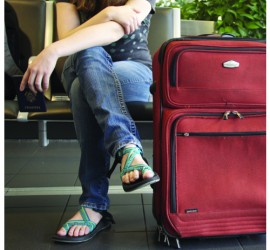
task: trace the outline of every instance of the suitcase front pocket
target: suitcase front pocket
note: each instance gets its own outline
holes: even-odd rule
[[[200,107],[204,106],[211,107],[230,107],[237,106],[243,108],[255,103],[254,107],[264,107],[266,100],[265,92],[266,86],[266,58],[265,49],[259,48],[235,48],[213,47],[194,47],[183,49],[173,55],[171,62],[167,65],[166,72],[163,79],[164,85],[164,100],[166,100],[166,105],[179,108],[184,107]]]
[[[185,115],[177,119],[174,124],[171,136],[171,143],[172,147],[171,160],[172,164],[171,171],[171,194],[170,203],[171,213],[175,213],[190,216],[204,217],[204,215],[232,212],[239,212],[248,209],[254,205],[254,209],[260,207],[265,209],[265,189],[266,149],[265,114],[243,114],[244,119],[234,116],[225,121],[220,114],[209,114],[207,115]]]

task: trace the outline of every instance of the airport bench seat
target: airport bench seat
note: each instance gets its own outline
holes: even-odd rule
[[[5,120],[30,121],[39,121],[39,141],[41,146],[47,146],[49,142],[47,136],[47,132],[46,123],[52,121],[72,121],[73,117],[70,108],[69,100],[64,92],[60,79],[63,60],[60,60],[51,78],[50,89],[46,92],[47,102],[47,112],[20,113],[18,108],[18,104],[16,100],[9,100],[5,101]],[[16,12],[19,20],[20,27],[29,39],[30,44],[35,44],[36,48],[32,50],[29,57],[38,54],[44,47],[53,42],[55,35],[55,13],[54,2],[50,0],[7,0],[12,6]],[[163,42],[171,38],[180,36],[180,9],[164,8],[156,8],[156,14],[153,16],[148,39],[150,51],[152,55],[156,52]],[[152,124],[153,104],[150,102],[133,102],[127,103],[128,108],[131,115],[135,122],[144,122]],[[37,8],[45,13],[42,15],[34,15],[35,20],[31,20],[36,24],[37,28],[33,30],[29,22],[33,17],[30,15],[25,15],[26,12],[32,11],[36,11]],[[42,35],[38,30],[38,29],[42,31]],[[44,26],[41,30],[40,25]],[[38,32],[38,35],[33,35]],[[46,8],[43,7],[45,3]]]

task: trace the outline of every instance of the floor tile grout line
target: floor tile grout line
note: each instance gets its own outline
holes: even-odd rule
[[[150,249],[150,246],[148,236],[148,232],[147,234],[148,230],[147,225],[146,214],[144,201],[143,196],[143,194],[141,194],[142,210],[143,210],[144,226],[145,230],[146,238],[148,249]]]
[[[57,229],[61,227],[61,225],[62,221],[64,217],[65,212],[66,212],[69,205],[69,202],[71,198],[71,196],[69,196],[67,200],[66,204],[64,208],[61,216],[56,230],[59,230]]]
[[[6,187],[5,190],[5,196],[26,196],[45,195],[75,195],[83,193],[81,187],[77,186],[65,186],[63,187],[26,187],[18,188]],[[152,187],[145,187],[135,191],[131,192],[124,192],[124,191],[121,185],[113,185],[109,187],[109,194],[150,194],[153,192],[151,188]]]
[[[39,147],[35,147],[33,151],[30,153],[29,152],[29,157],[27,158],[29,158],[23,165],[18,172],[17,175],[19,175],[23,168],[30,162],[32,157],[33,157],[41,150],[43,149]]]
[[[241,249],[242,250],[244,250],[244,246],[242,245],[241,240],[240,242],[238,238],[236,238],[237,241]]]

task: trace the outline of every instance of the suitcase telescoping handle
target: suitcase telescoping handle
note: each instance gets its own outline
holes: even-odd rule
[[[228,120],[229,119],[229,115],[233,114],[234,115],[240,118],[241,119],[245,118],[244,117],[242,114],[237,111],[226,111],[223,115],[223,120]]]

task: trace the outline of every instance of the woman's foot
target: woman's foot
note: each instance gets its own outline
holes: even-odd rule
[[[88,241],[92,239],[96,235],[102,231],[107,229],[111,227],[114,222],[113,216],[108,212],[106,210],[97,212],[83,206],[81,206],[80,210],[68,221],[64,224],[60,230],[51,238],[56,242],[69,243],[80,243]]]
[[[73,227],[72,225],[68,231],[68,233],[63,226],[57,233],[57,235],[62,236],[68,235],[72,237],[84,236],[90,233],[90,228],[87,226],[78,225],[74,225]],[[88,216],[91,220],[93,222],[96,224],[98,224],[102,218],[102,215],[99,213],[88,208],[85,208],[85,212],[86,212]],[[83,219],[81,214],[79,210],[70,220],[83,220]]]
[[[133,183],[141,177],[141,175],[143,179],[148,179],[153,177],[154,176],[154,172],[151,170],[146,170],[143,175],[142,174],[142,172],[137,170],[133,170],[135,171],[130,171],[123,175],[122,178],[122,182],[126,184],[127,184]],[[147,165],[147,164],[142,157],[141,154],[136,154],[130,166],[132,167],[134,165],[143,164]],[[127,159],[128,155],[128,153],[127,153],[123,155],[121,163],[121,170],[123,169]],[[135,145],[131,144],[130,144],[126,146],[125,149],[127,148],[136,147]]]

